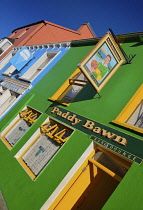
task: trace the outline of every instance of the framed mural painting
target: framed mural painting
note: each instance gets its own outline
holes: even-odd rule
[[[118,45],[115,41],[113,37],[109,31],[95,46],[92,51],[88,54],[78,66],[86,76],[98,92],[99,92],[116,71],[121,65],[125,60],[125,59]]]

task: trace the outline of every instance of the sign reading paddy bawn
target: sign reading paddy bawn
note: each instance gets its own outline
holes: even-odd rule
[[[129,135],[113,128],[92,120],[85,117],[72,112],[57,106],[53,106],[47,108],[46,112],[49,116],[53,117],[56,119],[61,121],[67,125],[71,126],[76,129],[81,131],[86,134],[90,136],[90,139],[112,151],[132,161],[140,164],[142,162],[143,158],[143,149],[142,151],[143,146],[143,142],[142,140]]]
[[[87,77],[92,84],[98,92],[99,92],[111,77],[115,72],[121,65],[125,60],[125,59],[119,47],[110,33],[107,33],[96,45],[94,48],[79,65],[79,67]]]

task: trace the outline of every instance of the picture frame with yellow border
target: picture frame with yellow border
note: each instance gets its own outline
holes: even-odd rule
[[[108,81],[122,64],[125,60],[124,56],[121,51],[118,45],[114,39],[110,32],[107,32],[95,46],[92,50],[81,62],[78,66],[88,79],[97,91],[98,92],[102,91],[101,90]]]

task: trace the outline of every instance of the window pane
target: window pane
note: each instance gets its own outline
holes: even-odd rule
[[[0,54],[4,53],[3,52],[3,49],[1,47],[0,49]]]
[[[138,106],[134,111],[127,121],[125,122],[127,123],[134,126],[141,128],[143,128],[143,99],[140,104]]]
[[[22,157],[23,160],[33,173],[37,176],[50,160],[54,155],[60,148],[60,145],[55,141],[48,137],[44,134],[42,134],[37,140],[30,148]]]
[[[70,103],[72,99],[76,96],[83,87],[84,86],[73,85],[72,84],[70,89],[64,97],[63,96],[62,102],[66,103]]]
[[[6,42],[1,48],[5,51],[11,44],[8,42]]]

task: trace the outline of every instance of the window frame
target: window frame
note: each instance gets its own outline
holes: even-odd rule
[[[30,138],[23,146],[14,157],[16,158],[19,163],[23,168],[25,171],[30,177],[33,181],[38,177],[47,166],[49,163],[60,150],[62,146],[71,136],[74,131],[74,129],[69,127],[70,126],[65,125],[54,119],[50,117],[49,119],[49,116],[35,132]],[[28,166],[24,161],[22,158],[27,151],[31,148],[40,137],[43,133],[47,136],[49,137],[59,144],[59,148],[58,149],[55,153],[48,161],[38,174],[36,176],[34,173]],[[63,135],[62,134],[60,130],[60,132],[55,128],[60,127],[64,128],[63,131],[66,130],[68,133],[70,130],[70,135],[64,139],[62,139]],[[56,124],[50,128],[51,127],[47,128],[44,126],[49,123],[49,122],[54,123]],[[50,131],[48,134],[47,131]]]
[[[19,79],[21,79],[25,81],[31,82],[37,78],[37,77],[51,62],[58,56],[61,51],[46,51],[45,53],[41,55],[41,57],[37,60],[36,61],[24,74],[19,77]],[[39,68],[45,61],[46,62],[47,59],[49,59],[47,63],[43,66],[45,67]],[[28,76],[26,76],[32,72],[34,74],[32,74]],[[53,53],[53,57],[52,58],[50,57]],[[37,73],[35,76],[36,71]]]
[[[9,43],[10,44],[8,48],[5,50],[3,50],[1,54],[0,55],[0,56],[4,54],[13,44],[7,39],[4,39],[0,44],[0,48],[1,50],[3,46],[7,43]]]
[[[142,84],[130,100],[120,113],[115,120],[112,120],[112,123],[114,123],[123,127],[129,128],[131,130],[141,133],[143,133],[143,129],[129,124],[126,122],[137,108],[140,104],[143,99],[143,84]]]
[[[79,68],[77,68],[74,72],[63,84],[56,92],[52,97],[48,98],[49,100],[56,101],[61,104],[66,105],[64,106],[69,106],[72,102],[78,95],[87,84],[88,83],[88,78],[87,81],[79,80],[75,78],[74,78],[78,73],[82,73],[83,74]],[[70,90],[72,86],[73,85],[83,86],[83,88],[73,97],[69,103],[62,102],[62,100]],[[86,84],[82,84],[82,81],[83,83],[87,83]],[[86,77],[85,74],[84,76]],[[81,83],[77,83],[80,82],[81,82]]]
[[[1,138],[4,144],[6,145],[9,150],[11,150],[20,140],[24,136],[20,137],[20,139],[12,146],[10,143],[6,138],[5,136],[9,133],[9,131],[11,131],[17,124],[21,119],[26,119],[25,121],[27,121],[27,122],[29,121],[31,125],[31,127],[41,114],[41,112],[40,111],[38,111],[31,107],[28,106],[26,106],[18,113],[18,115],[12,120],[11,123],[9,123],[9,125],[3,130],[3,132],[1,133]],[[37,115],[40,115],[38,116],[37,119],[33,118],[32,119],[30,117],[33,117],[33,116],[30,116],[30,113],[29,116],[26,115],[25,117],[24,114],[25,112],[24,111],[29,109],[29,113],[31,109],[31,114],[33,112],[33,115],[34,115],[33,109],[35,111],[35,113],[37,112]],[[27,132],[29,129],[26,131]],[[28,118],[29,117],[29,119]],[[23,115],[23,116],[22,116]],[[27,118],[27,119],[26,118]],[[30,127],[29,127],[30,128]]]
[[[1,70],[10,60],[17,52],[11,51],[9,52],[11,53],[9,53],[2,59],[0,63],[1,67]]]

